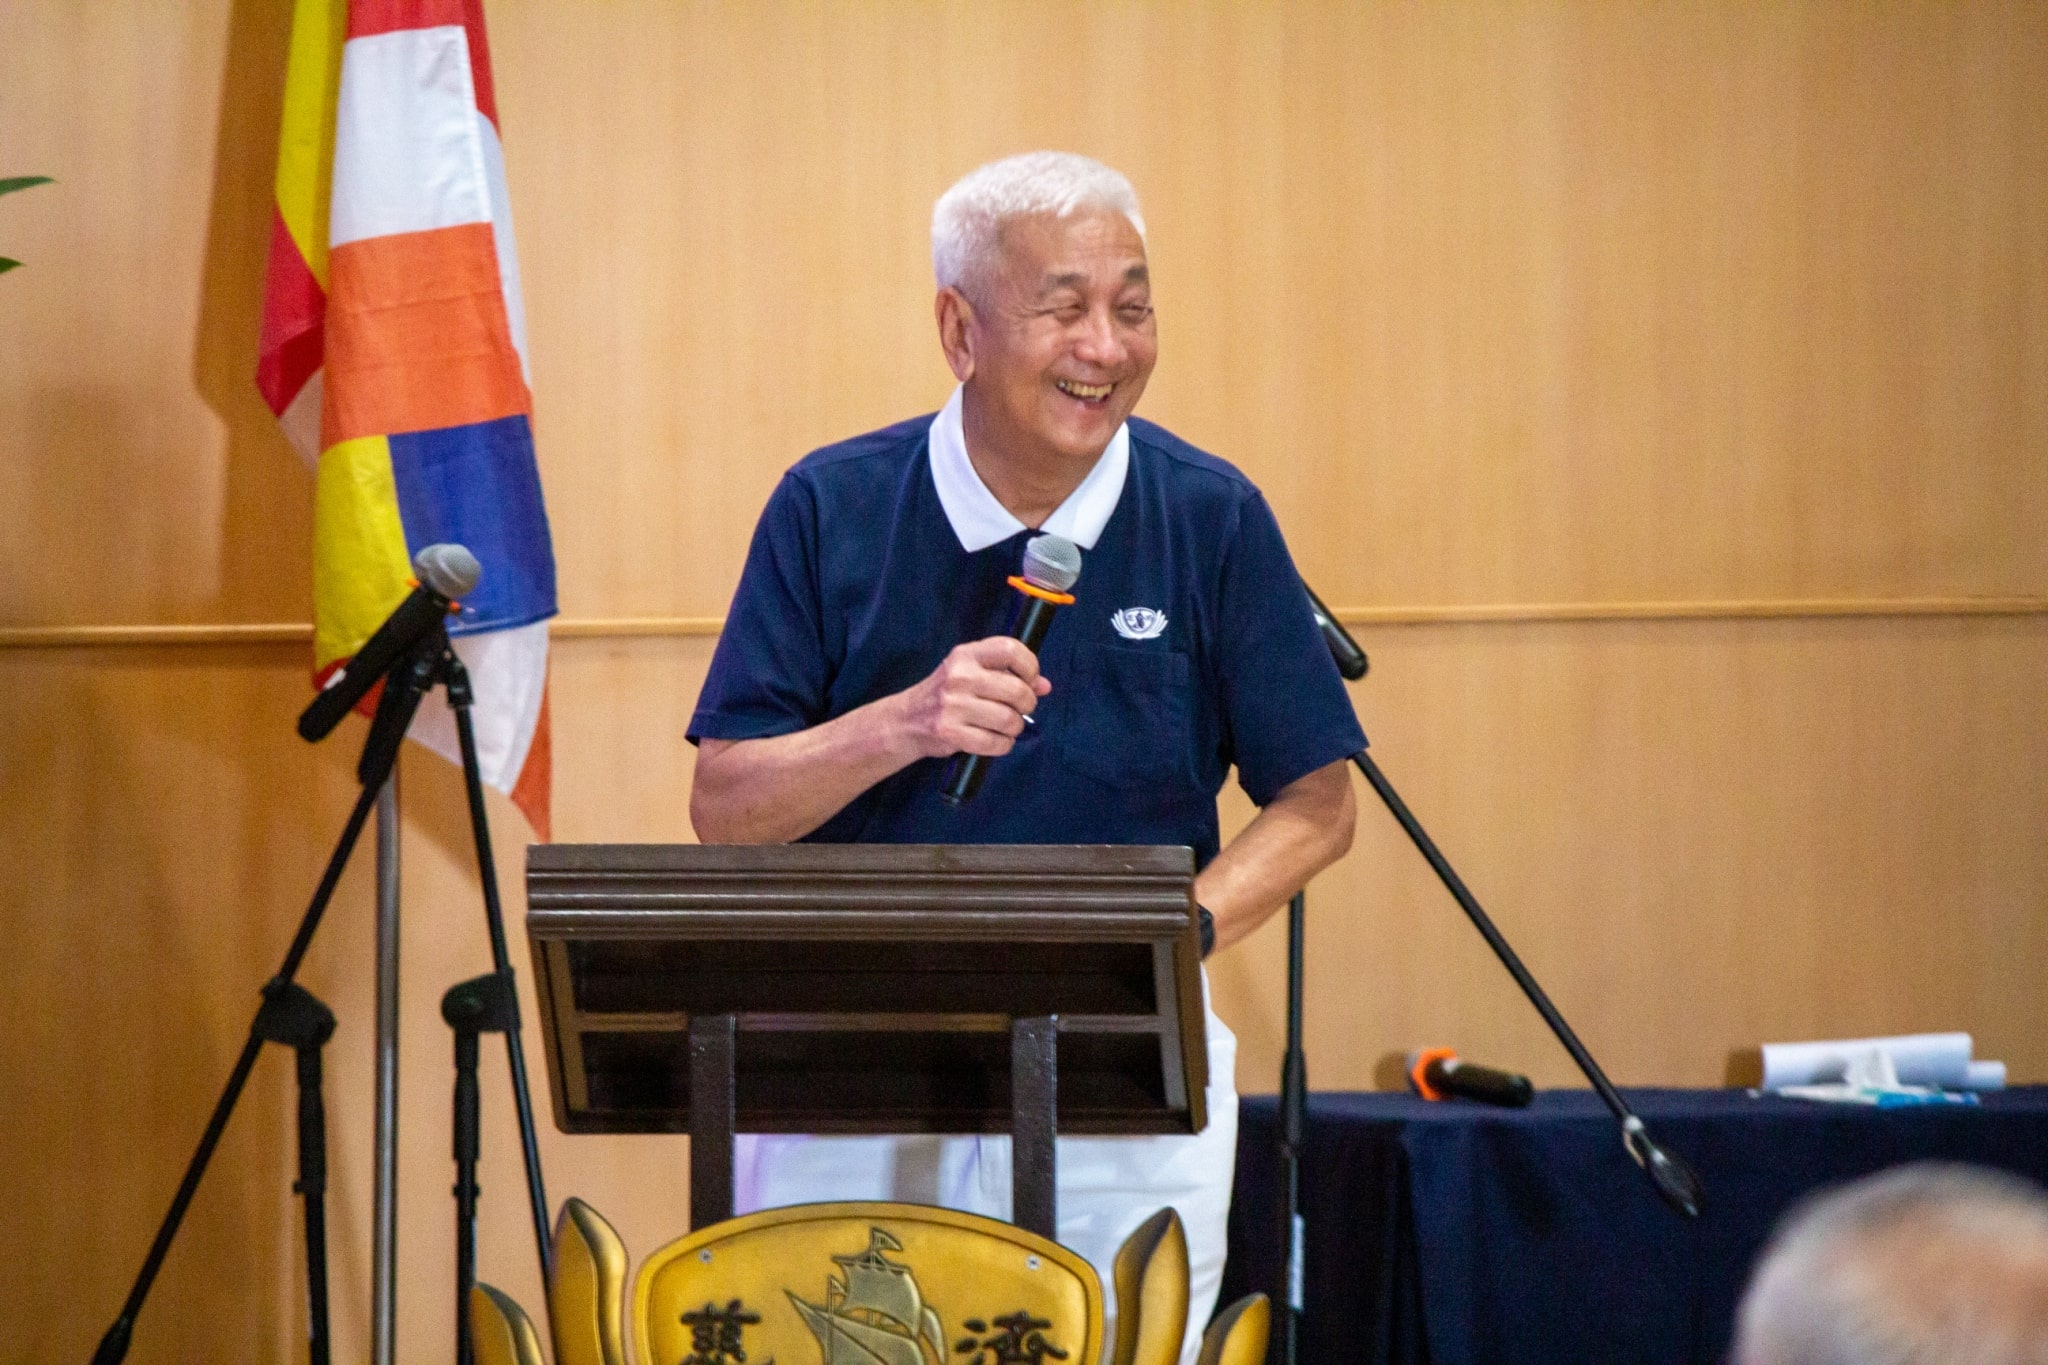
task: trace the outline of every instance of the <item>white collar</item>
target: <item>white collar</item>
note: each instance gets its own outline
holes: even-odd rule
[[[972,554],[1028,529],[988,490],[969,458],[964,438],[962,386],[958,386],[932,423],[929,435],[930,462],[933,479],[943,510],[963,549]],[[1065,538],[1091,551],[1121,498],[1129,463],[1129,425],[1121,424],[1090,472],[1039,529]]]

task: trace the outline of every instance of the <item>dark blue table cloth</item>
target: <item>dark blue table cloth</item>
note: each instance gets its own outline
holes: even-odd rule
[[[2048,1184],[2048,1086],[1988,1094],[1981,1105],[1880,1109],[1751,1096],[1742,1091],[1631,1090],[1626,1096],[1660,1144],[1690,1161],[1705,1186],[1704,1213],[1696,1222],[1670,1212],[1624,1152],[1617,1125],[1590,1091],[1546,1092],[1528,1110],[1499,1110],[1457,1101],[1433,1104],[1400,1094],[1319,1094],[1311,1097],[1302,1171],[1307,1280],[1299,1360],[1317,1365],[1381,1362],[1493,1365],[1502,1362],[1720,1362],[1730,1341],[1734,1309],[1756,1255],[1777,1218],[1804,1193],[1917,1158],[1964,1161],[2002,1168]],[[1277,1294],[1282,1254],[1275,1100],[1244,1099],[1223,1303],[1255,1289]]]

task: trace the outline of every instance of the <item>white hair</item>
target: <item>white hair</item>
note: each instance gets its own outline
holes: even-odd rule
[[[1039,151],[1012,156],[980,166],[966,174],[941,195],[934,205],[931,234],[934,275],[938,286],[964,289],[982,282],[997,253],[1002,225],[1014,217],[1044,215],[1063,218],[1088,209],[1122,212],[1143,240],[1146,230],[1135,191],[1126,176],[1101,162],[1071,152]]]
[[[1900,1167],[1805,1200],[1782,1220],[1752,1277],[1738,1312],[1734,1358],[1741,1365],[1997,1365],[2048,1360],[2048,1199],[2038,1187],[2013,1175],[1961,1165],[1925,1162]]]

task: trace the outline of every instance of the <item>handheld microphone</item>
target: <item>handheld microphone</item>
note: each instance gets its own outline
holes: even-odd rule
[[[443,621],[458,599],[473,590],[481,575],[481,565],[466,547],[446,542],[425,547],[412,561],[418,584],[306,708],[297,722],[298,733],[310,743],[323,739],[409,649]]]
[[[1339,669],[1341,676],[1350,681],[1356,681],[1366,676],[1370,665],[1367,655],[1329,609],[1307,584],[1303,582],[1317,626]]]
[[[1051,533],[1033,536],[1025,546],[1021,573],[1007,580],[1022,598],[1010,633],[1036,655],[1057,607],[1073,603],[1070,591],[1081,572],[1081,551],[1072,542]],[[988,760],[984,755],[960,754],[954,759],[941,792],[942,799],[956,807],[973,798],[986,775]]]
[[[1433,1048],[1409,1054],[1408,1077],[1412,1086],[1423,1099],[1433,1101],[1456,1096],[1502,1107],[1525,1108],[1533,1100],[1533,1086],[1525,1076],[1460,1061],[1451,1048]]]

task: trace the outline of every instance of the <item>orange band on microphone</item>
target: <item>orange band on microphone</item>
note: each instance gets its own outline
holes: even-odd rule
[[[1010,586],[1027,595],[1058,605],[1072,605],[1076,599],[1070,594],[1057,592],[1039,586],[1019,576],[1010,576],[1007,580]]]
[[[1409,1074],[1409,1078],[1423,1099],[1430,1101],[1441,1101],[1445,1096],[1430,1084],[1426,1075],[1428,1067],[1434,1062],[1455,1059],[1455,1050],[1450,1048],[1432,1048],[1420,1052]]]

